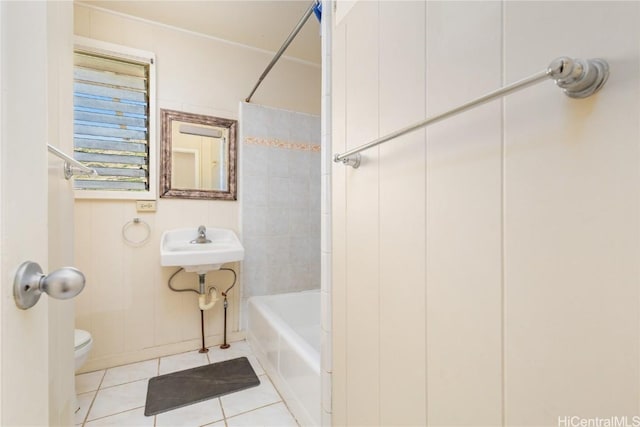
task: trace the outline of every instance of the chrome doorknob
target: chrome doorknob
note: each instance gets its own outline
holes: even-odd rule
[[[74,297],[80,293],[83,289],[86,281],[83,273],[77,269],[72,267],[65,267],[55,271],[47,275],[43,274],[41,267],[37,263],[28,261],[20,265],[16,273],[14,281],[14,298],[17,306],[21,309],[27,309],[35,305],[43,292],[56,299],[69,299]]]

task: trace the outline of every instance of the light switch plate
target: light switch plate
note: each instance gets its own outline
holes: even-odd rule
[[[136,208],[137,212],[155,212],[156,210],[156,201],[136,201]]]

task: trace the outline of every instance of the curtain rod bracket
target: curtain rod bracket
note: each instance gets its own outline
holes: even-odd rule
[[[55,147],[50,144],[47,144],[48,151],[64,161],[63,170],[65,179],[69,180],[76,175],[86,175],[97,176],[99,175],[97,171],[84,165]]]
[[[360,166],[361,160],[361,156],[359,153],[355,153],[355,154],[339,159],[338,158],[339,155],[337,153],[334,157],[334,162],[341,162],[345,165],[350,166],[356,169]]]
[[[566,95],[572,98],[579,99],[585,98],[590,96],[599,90],[607,81],[609,74],[609,67],[606,61],[598,58],[585,60],[581,59],[574,59],[567,57],[560,57],[551,62],[547,70],[550,78],[554,79],[557,86],[561,88]]]

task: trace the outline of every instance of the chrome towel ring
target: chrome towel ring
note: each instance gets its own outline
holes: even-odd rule
[[[132,246],[141,246],[145,244],[149,239],[151,235],[151,228],[149,224],[137,217],[132,220],[128,222],[123,226],[122,231],[122,236],[126,243]],[[127,232],[129,228],[133,226],[139,224],[143,225],[146,229],[146,236],[139,240],[133,240],[127,237]]]

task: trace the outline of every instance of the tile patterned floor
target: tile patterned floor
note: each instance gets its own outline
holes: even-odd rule
[[[80,409],[75,415],[75,425],[91,427],[97,426],[140,427],[144,426],[157,427],[191,426],[232,427],[253,427],[258,426],[297,427],[298,425],[275,388],[255,357],[246,341],[233,342],[230,349],[222,350],[217,347],[210,347],[209,354],[201,354],[193,351],[88,373],[76,375],[76,387]],[[159,375],[235,358],[247,356],[261,382],[259,386],[149,417],[144,416],[144,408],[149,378]]]

